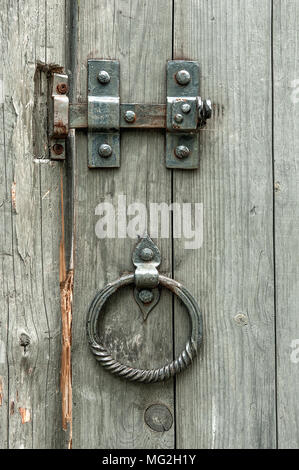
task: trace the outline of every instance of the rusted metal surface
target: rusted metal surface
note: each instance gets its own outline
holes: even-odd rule
[[[120,105],[120,128],[123,129],[135,128],[146,129],[165,129],[166,127],[167,104],[144,104],[138,103],[132,104],[124,103]],[[87,108],[87,103],[70,103],[70,128],[79,129],[88,129]],[[199,97],[197,97],[196,112],[196,125],[194,125],[194,131],[204,126],[212,114],[212,106],[210,100],[203,100]],[[181,109],[183,114],[189,114],[190,110],[184,112],[184,109],[188,109],[187,106],[190,106],[187,99],[182,99],[180,100]],[[135,115],[135,119],[130,122],[125,118],[127,111],[132,111]],[[176,128],[179,129],[180,125]],[[179,123],[174,123],[175,125]]]
[[[165,129],[166,121],[166,105],[162,104],[137,104],[121,104],[121,112],[120,127],[126,129],[131,128],[152,129],[156,128]],[[136,117],[134,121],[130,123],[125,120],[125,116],[127,111],[133,111]]]
[[[98,362],[111,373],[120,377],[134,382],[151,383],[167,380],[185,369],[191,364],[197,353],[202,341],[202,320],[198,305],[193,297],[187,289],[177,282],[162,275],[154,275],[153,271],[160,263],[160,252],[149,237],[145,237],[137,246],[133,255],[133,263],[137,268],[135,273],[127,274],[109,284],[96,295],[89,308],[87,323],[87,334],[91,350]],[[107,300],[121,288],[133,284],[138,284],[138,288],[142,288],[144,283],[146,288],[149,285],[153,288],[159,285],[172,291],[183,303],[186,307],[188,312],[191,325],[191,334],[182,353],[173,361],[160,368],[154,369],[137,369],[123,364],[114,359],[110,351],[101,343],[98,328],[98,322],[103,308]],[[152,255],[150,259],[144,259],[145,248],[152,251]],[[142,267],[142,274],[137,272]],[[148,276],[145,274],[148,266]]]
[[[69,99],[66,95],[68,88],[68,75],[63,74],[54,73],[52,77],[53,83],[52,87],[52,91],[53,109],[52,118],[50,122],[50,134],[52,138],[60,138],[67,137],[69,130]]]
[[[50,156],[52,160],[65,160],[66,156],[66,139],[61,138],[59,139],[52,138],[50,142]]]
[[[166,104],[130,104],[124,103],[120,105],[120,128],[123,129],[135,128],[148,129],[165,129],[166,125]],[[87,103],[70,103],[70,128],[79,129],[88,129],[87,108]],[[125,116],[127,111],[133,111],[135,114],[135,120],[131,122],[126,121]]]
[[[67,93],[68,91],[68,87],[67,83],[59,83],[57,86],[57,92],[62,95]]]
[[[49,131],[49,143],[48,141],[50,158],[54,160],[64,160],[66,157],[66,141],[69,131],[69,99],[67,95],[68,89],[68,76],[62,73],[52,72],[51,75],[52,81],[51,86],[50,107],[51,111],[49,115],[48,127]]]

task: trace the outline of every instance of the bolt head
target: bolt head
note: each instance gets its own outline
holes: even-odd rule
[[[178,115],[177,113],[174,117],[174,120],[178,123],[182,123],[184,119],[183,115],[178,113]]]
[[[148,290],[143,290],[139,292],[139,299],[140,299],[142,303],[147,304],[151,303],[153,300],[154,299],[154,295],[152,291]]]
[[[58,143],[54,144],[52,148],[53,152],[57,155],[62,155],[64,151],[64,146],[61,144],[56,144]]]
[[[143,261],[151,261],[153,259],[154,255],[153,251],[149,248],[144,248],[141,252],[140,256]]]
[[[181,108],[183,113],[186,114],[188,114],[190,112],[191,108],[190,104],[186,103],[182,104]]]
[[[105,84],[104,85],[109,83],[111,79],[109,73],[105,71],[100,71],[98,75],[98,80],[101,84]]]
[[[99,155],[104,158],[109,158],[112,154],[112,149],[110,145],[106,144],[102,144],[99,149]]]
[[[181,70],[179,70],[176,74],[176,79],[179,84],[185,86],[190,83],[191,78],[190,73],[187,71],[183,69]]]
[[[57,92],[60,94],[66,94],[68,90],[68,87],[66,83],[61,83],[57,85]]]
[[[134,111],[130,110],[126,111],[126,112],[124,117],[126,122],[131,123],[133,123],[136,119],[136,115]]]
[[[175,153],[178,158],[182,159],[187,158],[190,154],[190,150],[187,146],[181,145],[182,146],[178,146],[175,150]]]

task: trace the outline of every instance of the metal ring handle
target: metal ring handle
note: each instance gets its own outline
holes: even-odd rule
[[[117,280],[109,284],[97,294],[89,307],[87,325],[87,333],[91,350],[98,362],[106,369],[113,374],[131,381],[147,383],[153,383],[167,380],[187,368],[192,362],[202,341],[202,320],[198,305],[193,297],[188,290],[179,283],[162,275],[159,275],[159,284],[165,287],[174,293],[182,300],[187,309],[191,323],[191,333],[184,350],[175,360],[161,368],[144,370],[127,366],[114,359],[111,354],[105,346],[101,344],[97,331],[98,320],[103,307],[106,301],[120,288],[134,283],[136,276],[132,273],[123,276]]]

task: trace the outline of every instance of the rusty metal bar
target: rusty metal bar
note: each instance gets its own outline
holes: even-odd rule
[[[166,127],[166,104],[127,104],[125,103],[120,105],[120,128],[128,129],[131,128],[154,129],[152,128],[165,129]],[[87,103],[77,103],[75,104],[70,104],[69,127],[75,129],[88,129],[87,107]],[[133,122],[127,122],[125,118],[127,111],[133,111],[135,118]]]

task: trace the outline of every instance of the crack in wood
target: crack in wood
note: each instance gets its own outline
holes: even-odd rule
[[[61,380],[60,384],[62,397],[62,426],[64,431],[68,431],[68,448],[72,448],[72,385],[71,362],[72,327],[72,312],[73,290],[73,270],[66,271],[65,250],[65,234],[64,211],[63,182],[63,175],[61,170],[61,203],[62,237],[60,245],[60,282],[61,304],[62,332],[62,345],[61,368]]]

